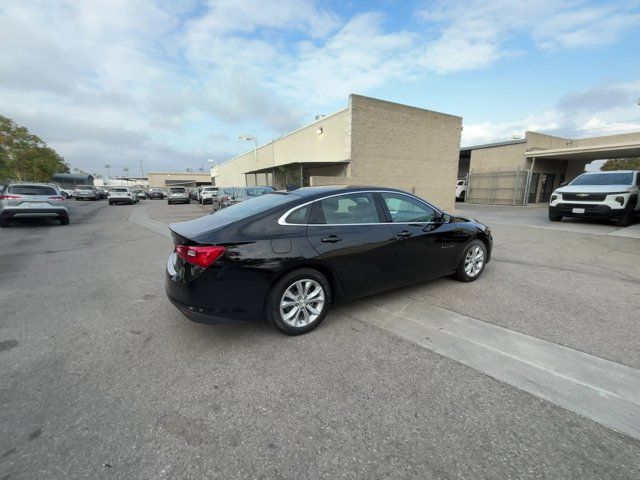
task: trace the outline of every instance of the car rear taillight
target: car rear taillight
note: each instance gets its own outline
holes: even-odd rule
[[[0,195],[0,200],[5,200],[20,199],[24,197],[17,195],[6,194],[2,194],[4,195]]]
[[[185,261],[194,265],[199,266],[204,268],[208,267],[224,254],[226,247],[220,246],[190,246],[176,245],[175,250],[178,256]]]
[[[65,200],[65,198],[61,196],[51,196],[47,198],[50,200]]]

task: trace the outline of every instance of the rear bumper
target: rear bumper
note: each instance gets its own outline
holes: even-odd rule
[[[172,252],[167,261],[165,283],[165,290],[168,298],[186,317],[195,322],[211,324],[230,323],[247,323],[263,321],[264,316],[263,308],[270,286],[269,279],[251,270],[224,265],[218,265],[203,269],[183,262]]]
[[[135,201],[131,198],[123,198],[117,197],[115,198],[109,198],[108,201],[112,203],[120,203],[131,204]]]
[[[549,215],[559,216],[581,218],[595,218],[606,219],[619,218],[626,210],[625,208],[613,209],[607,205],[599,204],[575,204],[559,203],[554,206],[549,207]]]
[[[167,200],[172,203],[181,203],[179,202],[185,203],[189,203],[191,199],[190,198],[178,197],[169,197]]]
[[[6,208],[2,210],[1,215],[4,218],[36,218],[40,217],[47,218],[64,218],[69,216],[67,208]]]

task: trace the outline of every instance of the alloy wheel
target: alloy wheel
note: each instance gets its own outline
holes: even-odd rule
[[[317,281],[309,279],[303,279],[295,282],[286,289],[280,300],[280,314],[283,321],[290,326],[298,328],[307,326],[312,323],[321,315],[325,305],[325,293],[323,288]]]
[[[483,249],[478,245],[474,245],[467,253],[465,258],[464,265],[465,274],[472,278],[477,276],[481,271],[485,261],[485,253]]]

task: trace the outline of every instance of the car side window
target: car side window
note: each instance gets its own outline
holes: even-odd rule
[[[391,216],[393,222],[398,223],[409,223],[414,222],[418,223],[425,222],[434,222],[437,217],[436,211],[427,205],[411,197],[402,194],[386,193],[381,193],[382,196]]]
[[[292,212],[286,217],[285,222],[289,224],[303,224],[303,225],[307,224],[311,208],[311,204],[303,206],[297,209]]]
[[[639,172],[637,173],[636,174],[636,185],[640,187],[640,172]]]
[[[380,219],[378,213],[372,194],[356,192],[357,193],[335,196],[323,199],[316,202],[310,223],[317,224],[359,224],[380,223]]]

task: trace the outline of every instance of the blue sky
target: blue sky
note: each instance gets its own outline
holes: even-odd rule
[[[114,175],[126,168],[136,173],[141,159],[147,171],[207,167],[207,159],[223,161],[247,150],[249,145],[237,139],[239,134],[253,134],[262,144],[312,120],[315,114],[330,113],[346,106],[350,92],[459,115],[464,117],[463,143],[467,145],[507,139],[528,129],[543,130],[570,137],[640,129],[640,53],[640,1],[600,2],[572,0],[521,2],[506,1],[403,1],[221,0],[201,1],[137,0],[51,1],[19,0],[0,4],[0,113],[15,119],[53,145],[73,166],[92,173],[104,173],[104,164],[110,163]]]

